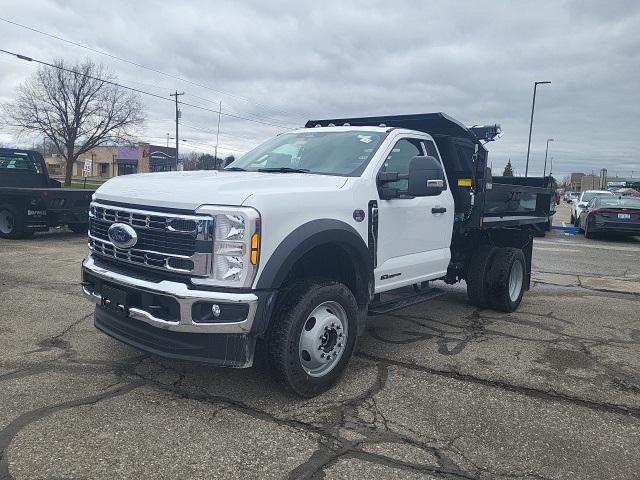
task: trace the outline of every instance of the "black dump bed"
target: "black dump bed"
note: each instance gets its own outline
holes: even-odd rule
[[[347,124],[353,126],[385,126],[391,128],[402,128],[428,133],[434,138],[446,169],[448,179],[455,200],[456,224],[460,229],[501,227],[505,226],[542,223],[548,221],[550,201],[553,191],[541,181],[539,185],[535,185],[517,177],[496,177],[492,180],[490,172],[487,168],[488,153],[483,143],[494,140],[501,132],[499,125],[467,127],[444,113],[434,113],[388,116],[311,120],[306,123],[307,128],[318,126],[339,126]]]

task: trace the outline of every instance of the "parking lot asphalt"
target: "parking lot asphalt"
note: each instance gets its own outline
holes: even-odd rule
[[[22,241],[0,241],[0,479],[63,478],[225,478],[592,479],[638,479],[640,461],[640,239],[589,240],[555,231],[534,243],[534,283],[516,314],[504,314],[469,306],[463,285],[445,286],[446,295],[389,315],[372,318],[345,376],[335,388],[311,401],[290,396],[271,380],[263,364],[247,370],[221,369],[162,359],[139,352],[100,333],[92,326],[92,306],[79,293],[79,267],[86,250],[84,237],[59,231]]]

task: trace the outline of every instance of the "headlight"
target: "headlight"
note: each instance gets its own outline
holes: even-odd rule
[[[247,287],[251,286],[258,268],[260,241],[260,215],[256,210],[247,207],[241,208],[230,208],[211,206],[203,206],[198,209],[196,213],[209,215],[214,218],[213,262],[211,275],[207,278],[193,278],[192,283],[233,287]]]

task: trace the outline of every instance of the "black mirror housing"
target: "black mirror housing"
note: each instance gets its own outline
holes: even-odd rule
[[[429,156],[416,156],[411,161],[409,165],[408,184],[407,194],[414,197],[431,196],[439,195],[445,188],[445,183],[444,172],[439,162],[436,158]]]

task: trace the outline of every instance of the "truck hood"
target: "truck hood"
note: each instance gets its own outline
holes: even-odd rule
[[[129,175],[111,178],[95,192],[95,199],[144,206],[194,210],[203,204],[212,204],[241,206],[252,194],[259,193],[302,192],[334,191],[341,188],[348,179],[343,177],[298,173],[235,172],[231,171],[190,171],[188,172],[170,172]]]

